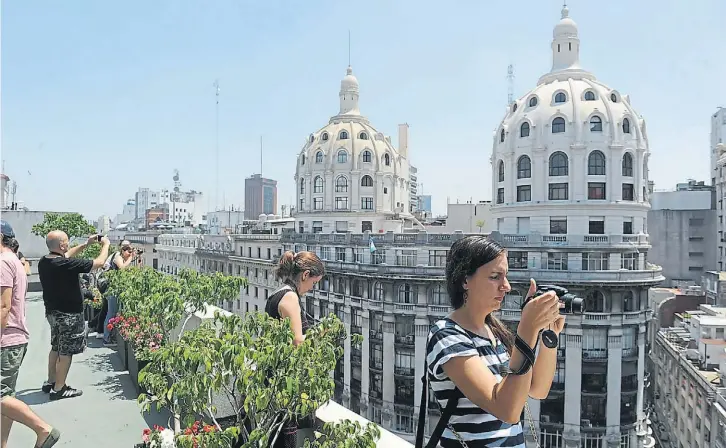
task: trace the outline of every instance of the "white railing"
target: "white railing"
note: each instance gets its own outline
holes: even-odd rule
[[[347,409],[334,401],[330,402],[317,410],[316,415],[318,419],[326,423],[337,422],[344,420],[358,421],[364,428],[369,422],[367,419]],[[377,443],[377,447],[394,448],[413,448],[412,444],[379,426],[381,432],[381,436]]]

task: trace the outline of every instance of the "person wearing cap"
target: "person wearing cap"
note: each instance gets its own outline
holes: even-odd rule
[[[110,242],[106,236],[101,238],[102,247],[99,256],[93,260],[72,258],[88,246],[98,241],[98,235],[90,236],[87,242],[71,248],[67,234],[59,229],[48,233],[45,241],[50,253],[39,260],[37,268],[43,291],[43,298],[46,310],[46,317],[50,325],[51,345],[48,361],[48,378],[41,388],[42,392],[49,393],[51,401],[81,396],[83,392],[70,386],[66,382],[73,356],[82,353],[86,347],[86,324],[83,313],[84,305],[79,276],[102,266],[108,257]]]
[[[55,445],[60,437],[60,432],[48,424],[32,411],[28,405],[15,397],[15,389],[19,371],[27,350],[29,335],[26,323],[25,304],[28,282],[24,267],[12,248],[15,236],[13,229],[6,221],[2,220],[0,226],[2,237],[0,244],[0,294],[1,298],[0,313],[0,326],[2,333],[0,340],[0,391],[1,399],[0,414],[2,414],[0,448],[6,448],[12,424],[18,422],[31,429],[36,433],[36,447],[49,448]]]

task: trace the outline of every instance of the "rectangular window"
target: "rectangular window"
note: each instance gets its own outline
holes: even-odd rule
[[[638,253],[623,253],[622,256],[622,260],[621,269],[634,270],[638,270]]]
[[[582,270],[589,271],[609,270],[609,253],[593,252],[588,253],[582,253]]]
[[[588,182],[588,199],[595,200],[602,200],[606,199],[606,184],[597,182]]]
[[[625,218],[624,222],[623,223],[623,234],[628,235],[634,234],[633,233],[633,223],[632,218]]]
[[[446,266],[446,260],[448,251],[444,250],[429,250],[429,266],[433,266],[442,267]]]
[[[313,209],[316,210],[323,210],[323,198],[319,197],[315,197],[317,198],[313,198],[314,203],[312,204],[314,205]]]
[[[627,201],[634,201],[634,184],[624,183],[622,185],[622,200]]]
[[[364,210],[373,210],[373,198],[371,197],[362,197],[361,200],[361,209]]]
[[[567,217],[550,217],[550,234],[567,234]]]
[[[416,266],[416,250],[396,250],[396,265],[401,266],[407,266],[412,267]]]
[[[548,200],[568,200],[568,183],[550,183],[549,187]]]
[[[516,269],[528,269],[528,252],[518,251],[509,251],[507,255],[509,267],[509,269],[515,270]]]
[[[346,262],[346,252],[345,248],[337,247],[335,249],[336,257],[336,261]]]
[[[496,199],[497,204],[501,204],[504,203],[504,188],[498,188],[497,193],[497,201]]]
[[[301,198],[299,202],[300,202],[299,206],[300,210],[304,210],[305,206],[305,199],[303,198]]]
[[[589,222],[589,234],[594,235],[602,235],[605,233],[604,230],[604,221],[602,220],[592,220],[592,218]]]
[[[320,247],[320,251],[319,255],[322,260],[332,260],[332,249],[329,247]]]
[[[704,219],[700,218],[692,218],[690,219],[689,220],[689,226],[703,226],[704,224]]]
[[[531,186],[529,185],[520,185],[522,186],[517,186],[517,202],[522,202],[531,201]]]
[[[312,225],[313,229],[313,233],[322,233],[323,229],[323,226],[322,221],[313,221]]]
[[[546,269],[551,270],[568,270],[568,253],[551,253],[547,253],[547,265]]]
[[[348,197],[336,197],[335,200],[335,206],[336,210],[348,210]]]

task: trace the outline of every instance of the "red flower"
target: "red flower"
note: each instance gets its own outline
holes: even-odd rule
[[[142,433],[142,434],[147,436],[151,434],[151,429],[147,428],[145,428]]]
[[[212,425],[206,425],[203,427],[203,431],[206,433],[209,433],[214,432],[216,428]]]
[[[107,325],[107,329],[110,331],[113,330],[114,327],[112,323],[110,323]]]

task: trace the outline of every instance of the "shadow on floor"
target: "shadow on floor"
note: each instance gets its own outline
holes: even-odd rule
[[[42,392],[39,387],[38,389],[27,389],[16,392],[16,398],[17,398],[25,403],[30,406],[42,405],[49,402],[49,394]]]

